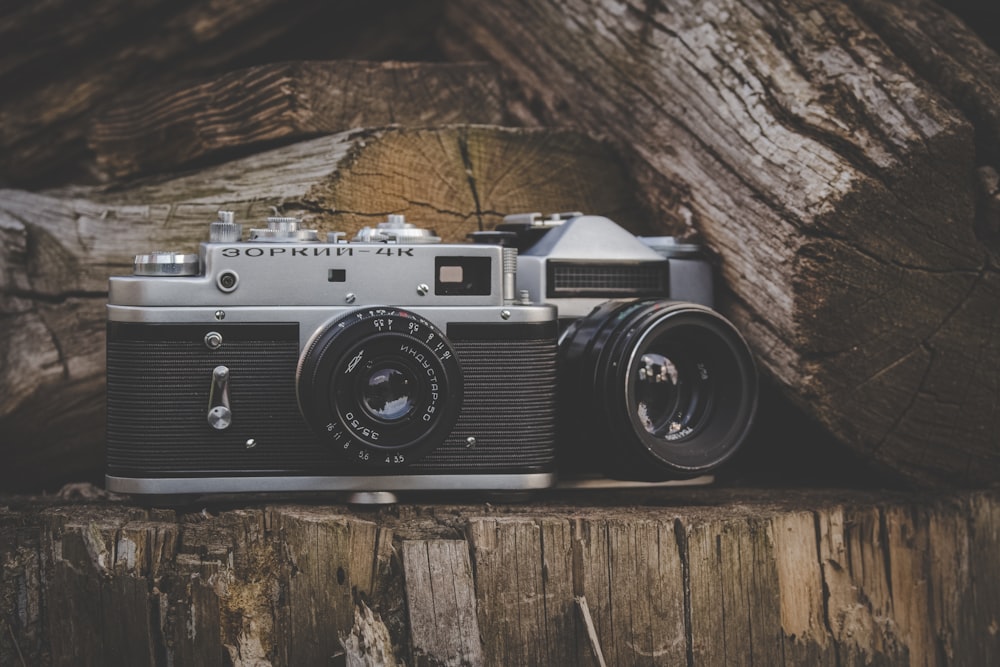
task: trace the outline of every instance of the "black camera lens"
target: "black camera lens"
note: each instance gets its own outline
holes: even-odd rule
[[[395,465],[412,463],[444,441],[457,419],[461,404],[462,376],[455,354],[448,340],[433,324],[409,311],[387,307],[374,307],[355,311],[331,323],[316,334],[300,360],[297,387],[300,408],[309,425],[341,455],[355,462],[373,465]]]
[[[749,349],[736,328],[718,313],[697,304],[658,300],[608,301],[567,328],[560,343],[560,448],[571,469],[578,467],[625,479],[660,480],[693,476],[710,471],[732,456],[748,434],[757,405],[757,376]]]

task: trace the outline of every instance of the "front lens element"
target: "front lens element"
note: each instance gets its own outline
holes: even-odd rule
[[[636,379],[636,400],[635,411],[637,419],[647,432],[656,436],[672,438],[683,430],[691,415],[693,379],[687,371],[682,375],[683,364],[674,363],[668,355],[650,352],[641,356],[633,374]]]
[[[415,394],[417,386],[412,374],[403,369],[388,367],[374,370],[368,375],[363,388],[363,407],[372,417],[383,422],[393,422],[405,418],[414,411],[416,402]]]

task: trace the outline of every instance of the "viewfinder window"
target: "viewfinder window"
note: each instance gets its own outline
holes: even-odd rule
[[[492,293],[492,274],[491,257],[435,257],[435,294],[448,296],[457,295],[486,296]]]
[[[460,284],[464,282],[464,271],[462,266],[449,266],[441,266],[439,270],[439,279],[441,283],[448,284]]]

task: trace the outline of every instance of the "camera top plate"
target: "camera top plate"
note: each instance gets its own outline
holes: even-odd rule
[[[198,256],[169,252],[137,256],[135,274],[111,278],[109,303],[118,306],[166,307],[305,306],[349,306],[367,304],[389,304],[418,307],[439,306],[465,307],[510,305],[514,300],[515,250],[495,244],[444,244],[431,232],[405,222],[402,216],[391,216],[386,223],[362,229],[351,243],[344,242],[342,233],[331,233],[326,243],[320,242],[316,230],[302,229],[295,218],[269,218],[267,228],[249,230],[249,241],[241,241],[242,231],[229,212],[220,212],[220,219],[210,225],[210,241],[201,244]],[[184,264],[174,271],[167,260],[184,257]]]

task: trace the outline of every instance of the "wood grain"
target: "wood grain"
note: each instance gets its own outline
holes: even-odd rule
[[[476,611],[476,600],[468,547],[464,540],[408,540],[403,542],[402,555],[412,652],[415,664],[470,666],[484,665],[484,660],[480,632]]]
[[[362,127],[376,127],[394,124],[413,127],[459,123],[504,125],[507,119],[497,71],[492,65],[345,61],[298,61],[269,64],[229,72],[194,85],[177,85],[162,89],[150,88],[117,101],[114,107],[97,117],[87,134],[87,144],[95,155],[96,168],[104,180],[118,180],[140,173],[165,173],[196,162],[203,163],[311,137]]]
[[[0,183],[32,188],[94,180],[92,155],[87,147],[87,136],[96,118],[133,99],[136,94],[154,95],[173,86],[189,86],[232,70],[290,60],[357,59],[433,60],[440,57],[432,39],[441,14],[438,2],[416,5],[398,0],[348,0],[329,5],[300,2],[216,0],[209,4],[188,0],[167,3],[161,0],[98,0],[83,5],[67,0],[55,0],[43,3],[5,3],[0,12],[0,38],[6,47],[0,56],[0,87],[6,92],[0,101]]]
[[[783,492],[724,489],[679,490],[614,494],[547,494],[529,505],[452,504],[443,496],[437,504],[354,509],[337,504],[244,504],[208,499],[184,509],[143,509],[115,499],[80,504],[56,499],[4,498],[0,512],[0,596],[4,610],[0,660],[4,664],[123,664],[273,665],[326,664],[333,656],[350,664],[457,664],[514,665],[596,664],[575,599],[586,597],[596,638],[608,665],[742,664],[921,665],[993,664],[1000,653],[995,625],[1000,609],[996,549],[1000,547],[1000,498],[992,491],[937,496],[833,491]]]

